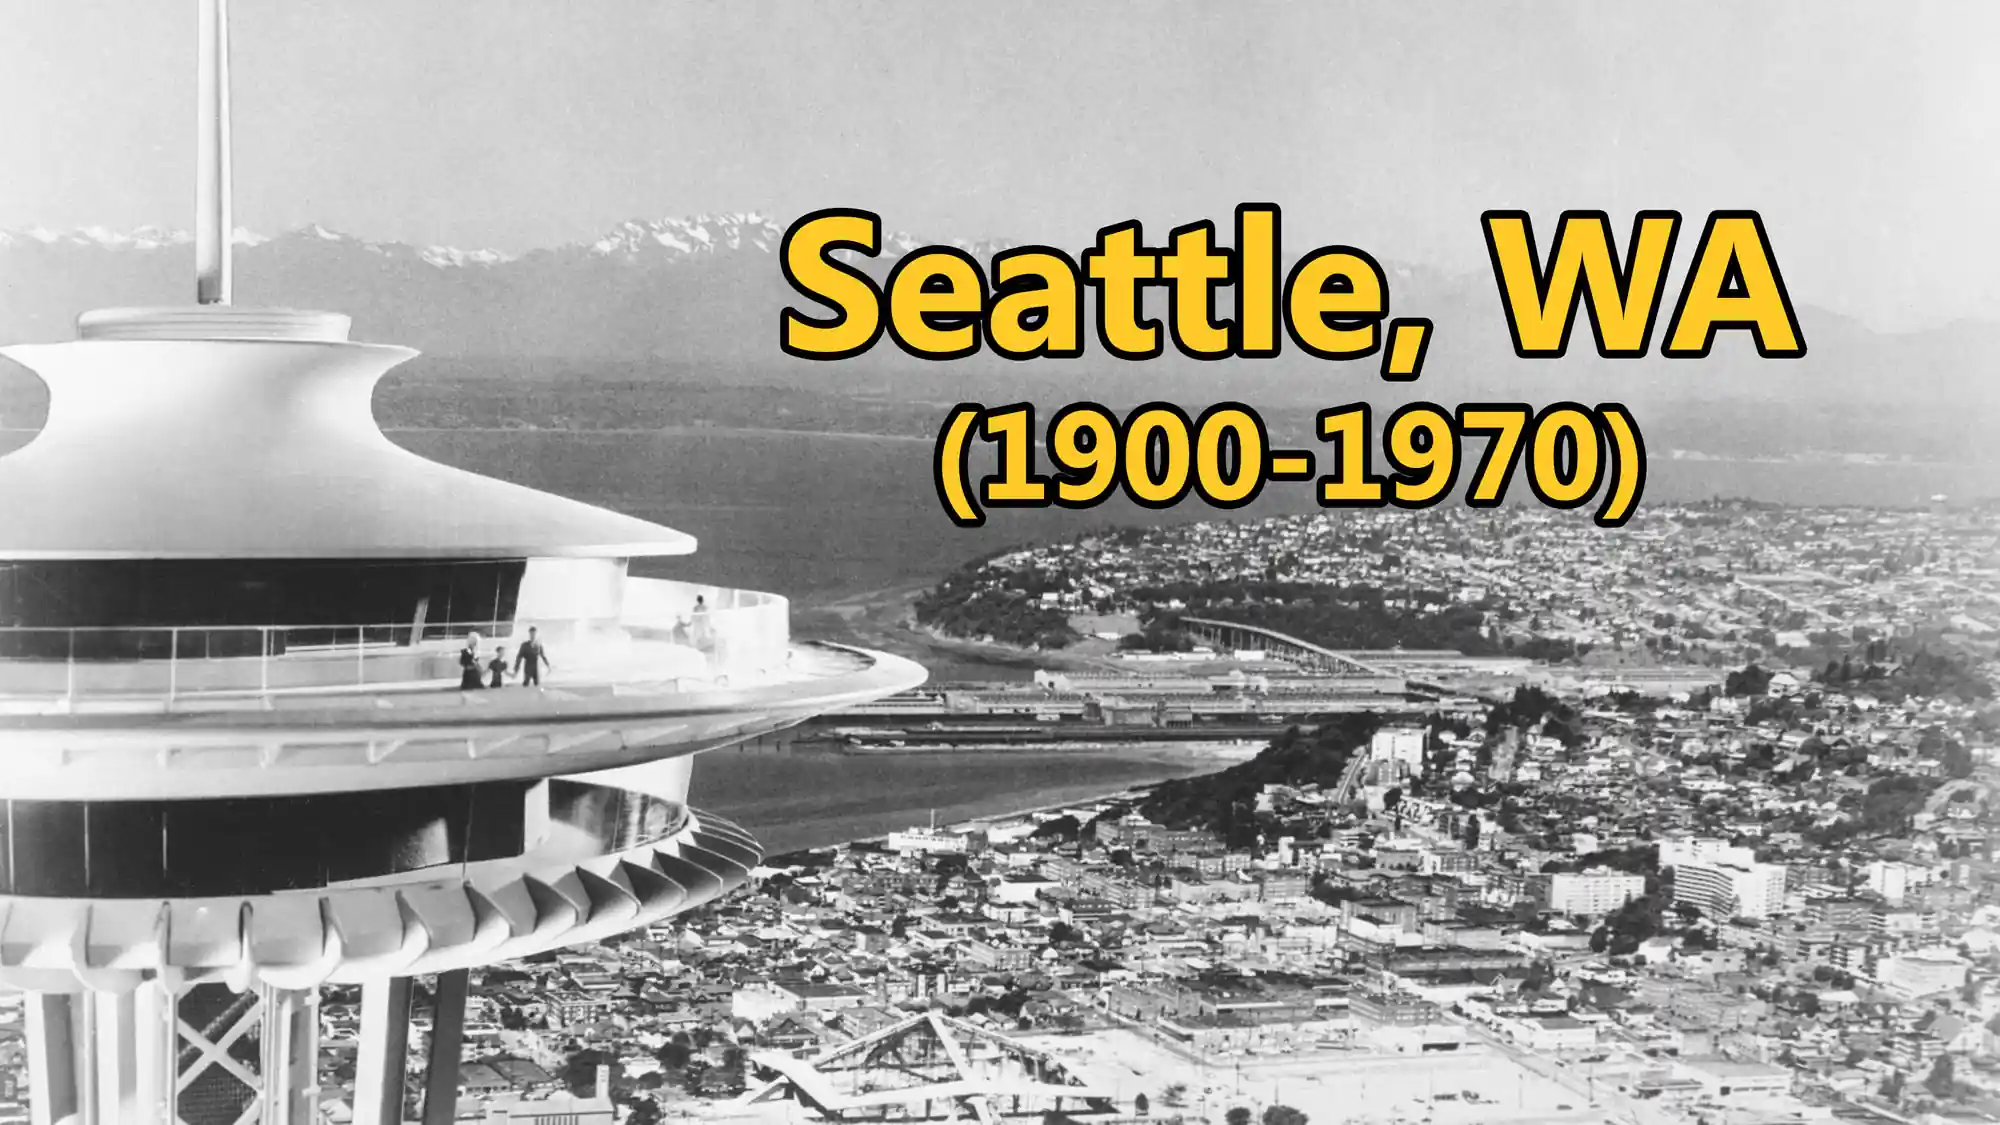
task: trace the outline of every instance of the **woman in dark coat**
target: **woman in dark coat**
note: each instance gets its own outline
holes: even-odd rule
[[[459,662],[461,666],[461,690],[483,689],[482,667],[479,650],[479,636],[475,633],[468,636],[466,646],[459,651]]]

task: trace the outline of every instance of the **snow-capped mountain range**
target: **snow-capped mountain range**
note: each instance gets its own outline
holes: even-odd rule
[[[1393,312],[1431,317],[1437,326],[1421,383],[1384,385],[1367,362],[1330,364],[1290,350],[1276,360],[1213,365],[1169,353],[1145,364],[1107,359],[1089,342],[1082,360],[1017,363],[983,354],[947,364],[909,357],[885,340],[865,358],[838,365],[792,359],[778,347],[781,310],[813,307],[787,284],[776,260],[787,222],[755,211],[626,221],[590,240],[522,252],[374,241],[313,224],[271,236],[235,231],[235,295],[240,303],[333,309],[354,317],[356,339],[406,343],[434,356],[524,358],[559,370],[624,369],[690,371],[707,380],[828,386],[855,365],[954,381],[965,394],[1003,395],[1029,380],[1046,380],[1070,394],[1115,398],[1177,393],[1199,402],[1222,394],[1288,401],[1386,401],[1402,393],[1439,401],[1500,398],[1763,403],[1790,413],[1820,407],[1866,421],[1871,410],[1947,406],[1953,417],[1990,419],[2000,412],[2000,379],[1991,379],[2000,331],[1990,324],[1958,324],[1919,333],[1888,335],[1799,303],[1811,353],[1800,361],[1762,361],[1741,337],[1721,342],[1708,360],[1599,360],[1581,325],[1566,359],[1526,361],[1514,357],[1493,280],[1396,263],[1388,265]],[[90,227],[67,231],[32,229],[0,232],[0,343],[72,340],[76,315],[94,308],[181,303],[192,299],[192,245],[186,232],[149,227],[123,231]],[[878,257],[849,259],[880,282],[901,256],[932,242],[901,232],[886,234]],[[955,239],[946,242],[983,261],[1010,242]]]
[[[399,242],[367,240],[313,223],[271,237],[240,226],[233,231],[233,245],[247,249],[283,241],[334,243],[387,258],[413,259],[441,269],[491,267],[542,254],[632,259],[644,255],[688,257],[749,249],[774,254],[782,243],[783,227],[775,220],[755,211],[689,217],[627,220],[594,239],[518,254],[491,248],[465,248],[443,245],[415,246]],[[53,246],[125,251],[149,251],[191,246],[193,236],[186,230],[144,226],[123,232],[98,225],[60,231],[42,227],[0,231],[0,248]],[[930,243],[902,231],[884,234],[884,256],[898,256]],[[981,255],[1007,247],[1008,242],[957,240],[944,243]]]
[[[590,240],[520,252],[371,240],[313,224],[272,235],[239,228],[234,234],[237,299],[241,302],[330,308],[353,314],[358,338],[396,341],[452,355],[519,355],[642,362],[665,356],[699,363],[783,360],[775,345],[778,310],[797,301],[775,264],[785,225],[759,212],[628,220]],[[191,289],[192,239],[186,231],[149,227],[123,231],[94,226],[65,231],[42,228],[0,231],[0,341],[70,339],[76,314],[92,308],[185,301]],[[884,274],[898,256],[927,243],[907,233],[885,234],[882,255],[862,267]],[[981,257],[1005,243],[956,240],[950,243]]]

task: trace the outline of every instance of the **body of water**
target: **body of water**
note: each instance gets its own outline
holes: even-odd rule
[[[927,822],[934,809],[941,824],[1078,801],[1169,778],[1208,772],[1221,766],[1189,755],[1116,756],[1098,752],[968,752],[870,756],[818,750],[729,748],[702,754],[694,767],[690,802],[749,828],[771,854],[878,836]]]
[[[702,541],[697,555],[646,565],[649,572],[771,590],[807,600],[863,590],[930,582],[964,561],[1016,544],[1059,538],[1111,523],[1178,523],[1225,516],[1192,501],[1165,512],[1143,510],[1120,500],[1089,511],[994,511],[983,529],[959,529],[940,511],[931,479],[932,445],[914,439],[761,431],[696,430],[661,433],[405,431],[392,435],[402,445],[446,463],[583,499],[690,532]],[[1729,495],[1781,503],[1908,505],[1940,492],[1959,496],[1967,490],[1967,469],[1933,464],[1756,463],[1654,459],[1649,466],[1646,501],[1665,504]],[[1272,485],[1236,519],[1317,511],[1311,485]]]
[[[1245,510],[1223,514],[1191,501],[1168,511],[1148,511],[1119,499],[1089,511],[993,511],[982,529],[959,529],[941,512],[931,480],[932,445],[928,441],[876,436],[694,428],[667,432],[396,430],[392,439],[415,452],[465,469],[584,500],[686,531],[701,541],[692,557],[639,564],[643,572],[779,592],[808,602],[868,590],[928,583],[965,561],[1018,544],[1055,539],[1109,524],[1157,524],[1318,511],[1308,482],[1271,486]],[[2000,492],[1992,472],[1939,464],[1760,463],[1655,459],[1649,465],[1646,501],[1664,503],[1728,496],[1783,503],[1911,505],[1934,493]],[[0,430],[0,455],[26,443],[31,433]]]

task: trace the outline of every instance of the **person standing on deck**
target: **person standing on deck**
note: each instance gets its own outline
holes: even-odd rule
[[[543,646],[539,641],[536,627],[529,627],[527,639],[516,649],[515,670],[520,676],[521,686],[540,686],[540,670],[545,663],[552,665]]]
[[[707,649],[710,636],[710,622],[705,597],[698,595],[692,608],[690,633],[693,644],[699,649]]]
[[[503,688],[508,669],[504,646],[496,646],[494,658],[488,662],[487,667],[490,677],[488,687],[494,689]]]
[[[464,648],[458,653],[461,670],[460,690],[472,690],[485,688],[480,672],[479,647],[480,638],[477,633],[470,633]]]

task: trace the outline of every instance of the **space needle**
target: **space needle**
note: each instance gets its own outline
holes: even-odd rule
[[[708,902],[744,882],[761,853],[746,831],[686,805],[693,755],[923,682],[921,667],[885,653],[791,640],[782,596],[630,575],[629,562],[692,553],[693,538],[642,520],[432,463],[389,442],[371,415],[373,386],[413,350],[349,340],[349,319],[337,314],[232,303],[227,0],[199,0],[196,304],[83,313],[73,342],[0,348],[49,387],[45,429],[0,468],[0,984],[24,991],[31,1094],[36,1125],[304,1124],[318,1120],[317,1010],[320,985],[359,985],[362,998],[354,1115],[364,1125],[403,1121],[406,1081],[424,1062],[423,1122],[453,1120],[469,968],[604,938]],[[532,628],[558,664],[541,687],[460,691],[460,650],[519,646]],[[437,978],[427,1060],[409,1060],[412,977]]]

